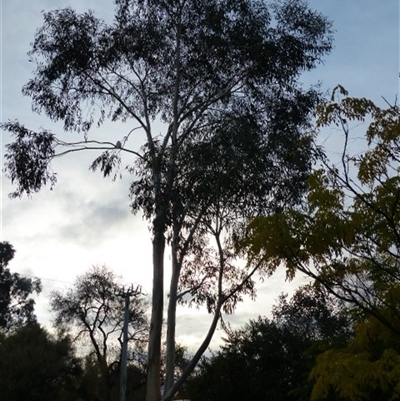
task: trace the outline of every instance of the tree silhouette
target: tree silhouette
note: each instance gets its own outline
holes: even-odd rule
[[[225,250],[222,238],[232,236],[235,223],[243,221],[251,214],[282,208],[301,199],[313,155],[312,143],[308,129],[309,114],[320,97],[315,89],[303,90],[297,82],[301,72],[312,69],[332,47],[330,23],[300,0],[268,3],[260,0],[117,0],[114,22],[109,24],[95,17],[93,12],[78,14],[70,8],[44,13],[44,25],[37,31],[30,56],[36,67],[34,77],[23,87],[23,93],[32,98],[34,111],[43,112],[53,121],[64,121],[64,130],[82,132],[85,139],[77,143],[68,143],[47,130],[35,132],[16,122],[3,123],[3,128],[15,134],[15,142],[9,145],[5,157],[8,175],[17,186],[13,196],[30,195],[46,184],[55,185],[56,177],[50,165],[54,157],[86,149],[99,149],[104,151],[91,165],[107,176],[118,172],[122,154],[135,156],[135,160],[130,169],[134,176],[130,189],[133,211],[143,211],[151,226],[153,247],[153,281],[147,401],[159,400],[160,376],[161,330],[163,317],[164,255],[166,245],[171,245],[172,274],[169,303],[167,345],[167,382],[163,399],[170,400],[209,344],[224,305],[230,312],[243,293],[255,294],[252,278],[257,266],[244,271],[231,263],[232,244]],[[175,320],[179,286],[183,284],[185,293],[192,293],[195,300],[206,304],[214,316],[213,323],[199,350],[180,381],[173,383]],[[107,120],[130,123],[125,136],[102,142],[89,138],[90,128]],[[129,140],[136,131],[144,132],[146,140],[141,150],[129,148]],[[207,259],[203,272],[199,265],[191,278],[189,267]],[[215,249],[204,246],[210,233],[214,239]],[[163,136],[153,127],[161,123],[165,130]]]
[[[41,283],[39,279],[32,279],[24,277],[17,273],[11,273],[8,267],[9,262],[14,258],[15,251],[12,245],[5,241],[0,243],[0,330],[7,332],[23,325],[27,322],[32,322],[36,321],[36,317],[34,313],[34,308],[35,302],[30,296],[34,293],[40,294],[41,290]]]

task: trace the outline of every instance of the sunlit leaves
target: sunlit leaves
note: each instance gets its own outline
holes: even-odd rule
[[[321,126],[336,124],[342,128],[346,139],[341,165],[332,166],[324,159],[321,167],[309,176],[307,198],[303,207],[268,217],[259,217],[250,222],[248,236],[239,245],[239,249],[247,251],[250,260],[261,259],[273,270],[282,262],[286,267],[290,278],[298,269],[326,286],[336,295],[373,313],[384,323],[397,332],[380,308],[384,305],[397,315],[395,304],[391,298],[400,279],[400,203],[399,155],[400,149],[400,110],[396,104],[383,110],[367,99],[350,98],[344,88],[339,86],[334,92],[331,101],[322,103],[317,109],[317,123]],[[354,156],[350,155],[346,146],[349,135],[349,121],[369,121],[366,137],[367,151]],[[336,99],[338,93],[346,97]]]
[[[315,381],[311,399],[315,400],[324,399],[333,391],[344,399],[354,401],[377,399],[396,400],[400,398],[400,345],[398,336],[393,335],[391,331],[376,319],[372,317],[356,326],[354,339],[350,341],[346,348],[328,350],[318,357],[316,367],[312,370],[310,378]]]

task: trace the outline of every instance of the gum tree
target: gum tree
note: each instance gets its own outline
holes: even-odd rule
[[[166,244],[171,246],[172,276],[169,301],[167,347],[167,377],[164,399],[170,400],[210,342],[223,306],[229,313],[244,292],[255,294],[252,278],[258,266],[242,271],[232,264],[232,239],[238,224],[249,215],[283,208],[298,201],[303,193],[313,153],[308,127],[308,116],[320,97],[315,89],[303,90],[297,81],[301,73],[313,68],[331,48],[331,23],[300,0],[268,2],[257,0],[116,0],[115,18],[111,25],[97,18],[93,12],[78,14],[69,8],[45,13],[43,26],[37,31],[30,56],[36,67],[34,77],[24,86],[23,93],[32,98],[34,112],[44,112],[51,120],[64,122],[65,131],[77,131],[83,134],[83,142],[69,143],[46,130],[35,132],[16,122],[5,123],[2,127],[15,135],[15,141],[7,147],[6,170],[17,187],[12,196],[30,195],[46,184],[55,185],[56,178],[50,167],[53,158],[74,151],[97,149],[104,151],[91,165],[107,176],[119,169],[122,155],[135,157],[130,169],[134,176],[130,189],[133,210],[143,212],[151,227],[153,248],[153,275],[152,312],[148,359],[147,401],[159,400],[161,338],[164,280],[164,255]],[[180,381],[174,382],[173,376],[176,302],[189,294],[194,302],[205,303],[214,314],[213,323],[203,343]],[[129,123],[126,135],[101,142],[91,138],[93,125],[101,125],[108,120]],[[129,141],[138,130],[147,137],[141,149],[132,149]],[[162,123],[164,135],[154,131]],[[214,237],[216,247],[207,244]]]

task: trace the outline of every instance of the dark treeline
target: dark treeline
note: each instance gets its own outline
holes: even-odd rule
[[[94,267],[76,279],[73,287],[65,293],[56,290],[50,294],[50,303],[54,318],[52,331],[37,322],[34,307],[35,303],[32,295],[41,291],[41,280],[26,278],[16,273],[10,273],[8,265],[16,252],[9,242],[1,242],[0,247],[0,382],[0,399],[10,401],[25,400],[29,401],[88,400],[99,400],[110,401],[119,399],[120,383],[120,363],[124,314],[124,299],[121,295],[121,287],[116,276],[106,266]],[[128,340],[129,352],[127,376],[127,399],[143,399],[146,367],[145,362],[145,348],[148,337],[148,304],[143,296],[136,294],[130,301]]]

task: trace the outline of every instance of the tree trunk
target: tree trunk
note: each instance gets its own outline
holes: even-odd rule
[[[163,227],[155,223],[154,226],[153,253],[153,281],[152,304],[152,311],[150,331],[148,351],[148,367],[147,382],[146,401],[159,401],[161,398],[160,386],[161,348],[161,338],[163,315],[163,294],[164,258],[165,240]]]
[[[172,401],[173,397],[179,390],[183,384],[189,376],[193,371],[202,356],[206,350],[210,343],[220,318],[222,303],[223,302],[219,301],[216,309],[214,315],[211,325],[205,338],[197,351],[179,378],[168,391],[164,393],[163,401]]]
[[[176,317],[177,295],[178,284],[180,272],[180,267],[177,260],[177,250],[173,243],[172,248],[172,274],[170,288],[168,310],[167,341],[166,339],[166,377],[164,391],[165,395],[172,386],[173,386],[175,377],[175,339]]]

